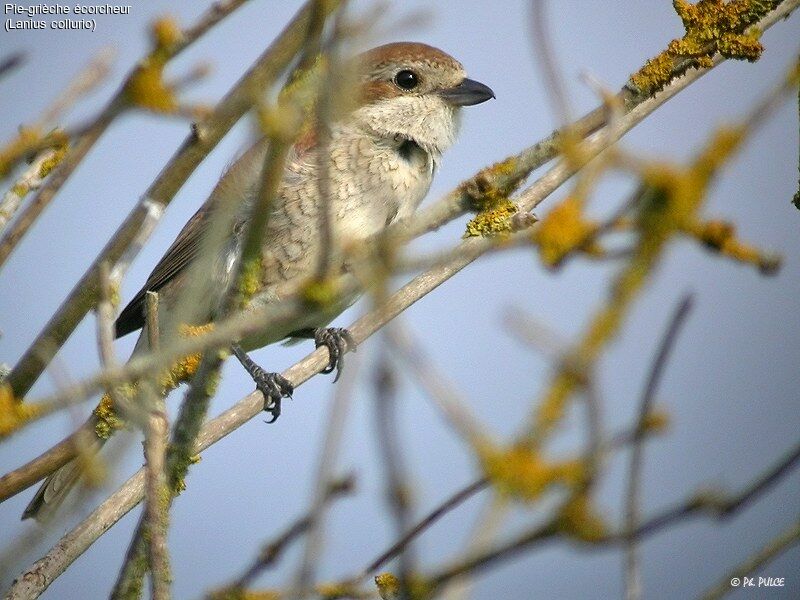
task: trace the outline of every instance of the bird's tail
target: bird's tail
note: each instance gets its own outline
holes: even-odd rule
[[[40,522],[47,522],[52,517],[71,491],[87,471],[87,462],[93,459],[99,451],[105,440],[93,435],[86,441],[80,451],[80,455],[74,458],[52,473],[44,480],[37,492],[25,509],[22,515],[23,520],[32,518]]]

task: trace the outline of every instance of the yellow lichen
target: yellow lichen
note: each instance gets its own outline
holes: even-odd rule
[[[176,112],[179,106],[178,100],[174,89],[166,84],[164,80],[164,70],[168,61],[172,56],[177,45],[181,42],[183,35],[177,23],[171,19],[166,17],[158,20],[154,23],[152,31],[155,46],[148,56],[143,59],[128,81],[125,90],[128,100],[135,105],[157,112],[170,113]]]
[[[12,186],[11,191],[13,194],[20,198],[24,197],[30,190],[30,186],[23,182],[18,182]],[[12,215],[8,215],[9,217]]]
[[[753,26],[763,17],[778,6],[780,0],[701,0],[694,4],[681,0],[674,0],[673,5],[684,26],[685,32],[684,36],[669,43],[666,50],[646,63],[637,73],[631,76],[630,83],[641,93],[652,95],[691,67],[711,67],[713,56],[718,53],[727,58],[754,61],[760,57],[763,48],[759,41],[760,32]]]
[[[367,598],[371,596],[359,590],[352,582],[334,582],[332,583],[320,583],[315,586],[315,592],[324,600],[339,600],[361,598]]]
[[[484,442],[478,445],[476,449],[484,473],[500,493],[527,502],[536,501],[546,489],[557,482],[572,488],[580,483],[586,476],[581,462],[572,460],[557,462],[546,462],[540,454],[522,446],[513,446],[508,449],[497,448],[488,443]]]
[[[104,394],[99,403],[94,410],[94,414],[96,421],[94,429],[98,438],[105,440],[109,439],[113,433],[125,427],[125,422],[117,413],[114,408],[112,399],[109,394]]]
[[[158,380],[162,395],[166,395],[183,383],[189,380],[197,372],[202,356],[199,352],[177,359],[169,369],[161,373]],[[124,419],[116,412],[111,397],[106,393],[93,411],[96,419],[95,432],[100,439],[107,439],[116,431],[126,426]],[[179,333],[185,337],[191,337],[201,335],[213,329],[213,323],[209,323],[197,326],[182,324],[179,329]],[[123,394],[130,399],[134,399],[136,392],[136,384],[117,387],[117,392]],[[209,385],[213,390],[218,383],[218,379],[210,378]]]
[[[42,179],[46,177],[52,170],[62,162],[68,151],[68,145],[66,144],[60,144],[53,148],[52,155],[42,162],[39,168],[38,176]]]
[[[242,270],[240,278],[239,292],[241,300],[241,307],[244,308],[252,297],[261,287],[261,279],[263,271],[262,263],[259,256],[245,262],[242,266]]]
[[[518,170],[518,158],[510,157],[502,161],[494,164],[481,170],[476,176],[461,184],[459,188],[469,201],[469,210],[480,212],[495,209],[500,202],[507,201],[509,197],[518,187],[520,183],[519,178],[514,176]]]
[[[6,177],[16,163],[27,156],[35,145],[41,140],[41,133],[38,128],[20,127],[17,136],[7,144],[0,151],[0,177]]]
[[[506,199],[496,202],[493,208],[479,212],[476,216],[467,223],[465,233],[463,237],[483,237],[509,233],[513,230],[511,218],[518,212],[517,206],[511,200]]]
[[[604,521],[596,512],[592,506],[588,497],[584,494],[578,494],[567,502],[558,515],[556,522],[557,529],[565,534],[583,541],[594,542],[601,540],[606,535],[607,527]]]
[[[400,579],[391,573],[386,572],[375,576],[374,580],[378,589],[378,592],[382,600],[400,600],[404,597],[402,593]],[[428,583],[419,577],[411,577],[409,584],[410,599],[405,600],[426,600],[432,597],[433,591]]]
[[[755,247],[740,241],[736,237],[735,225],[726,221],[713,220],[704,222],[693,221],[683,225],[682,230],[702,243],[708,248],[740,262],[754,265],[760,269],[762,273],[770,274],[775,272],[780,267],[780,258],[766,253]]]
[[[15,397],[14,393],[10,385],[6,383],[0,383],[0,438],[6,437],[18,429],[26,423],[36,418],[43,413],[42,407],[38,405],[23,402]]]
[[[540,259],[545,266],[550,267],[557,265],[568,253],[583,245],[582,251],[592,255],[598,255],[601,251],[599,244],[595,241],[589,241],[591,234],[597,229],[597,224],[584,216],[583,207],[583,202],[580,198],[569,196],[545,216],[534,231],[533,238],[539,249]]]
[[[162,50],[166,52],[173,52],[175,47],[183,41],[184,37],[183,33],[179,25],[175,19],[169,16],[165,16],[158,19],[153,23],[151,32],[154,44],[157,50]]]
[[[163,73],[166,62],[151,55],[143,61],[127,83],[125,92],[130,102],[136,105],[156,112],[173,113],[178,109],[178,101],[173,89],[165,84],[163,77]]]

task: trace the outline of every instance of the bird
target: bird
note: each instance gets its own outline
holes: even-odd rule
[[[428,192],[444,152],[455,142],[460,125],[460,109],[496,98],[490,87],[468,77],[462,63],[438,48],[419,42],[394,42],[364,52],[355,58],[354,102],[329,125],[324,145],[313,128],[298,138],[288,152],[282,178],[275,193],[261,247],[261,276],[248,307],[268,306],[279,300],[279,287],[311,278],[322,251],[319,211],[323,208],[319,182],[323,168],[327,179],[331,237],[343,243],[364,240],[375,235],[393,223],[411,217]],[[270,140],[264,136],[243,153],[224,173],[207,200],[188,221],[135,296],[121,312],[114,325],[117,338],[142,329],[132,355],[149,349],[145,313],[146,292],[158,292],[159,328],[173,327],[178,299],[187,286],[193,286],[191,323],[211,323],[227,287],[231,284],[242,249],[245,226],[257,197]],[[326,346],[329,351],[328,373],[340,369],[343,353],[355,346],[347,329],[326,327],[334,315],[311,312],[292,322],[239,340],[230,347],[264,395],[264,408],[274,421],[280,413],[282,398],[292,396],[293,384],[280,375],[261,368],[246,353],[284,339],[313,338],[317,347]],[[81,475],[75,459],[47,477],[22,516],[44,519],[55,510]],[[223,206],[235,206],[223,225],[222,240],[199,274],[193,267],[202,260],[213,216]],[[356,295],[343,303],[342,310],[357,299]]]

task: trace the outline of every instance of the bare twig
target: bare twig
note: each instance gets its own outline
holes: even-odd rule
[[[641,441],[645,431],[645,424],[653,403],[655,394],[678,334],[692,307],[692,296],[688,295],[683,297],[672,316],[667,330],[662,340],[648,376],[646,385],[640,401],[635,435],[632,446],[625,512],[625,527],[627,531],[635,531],[639,518],[639,501],[640,483],[643,461],[643,449]],[[638,563],[636,539],[632,537],[626,545],[625,568],[625,587],[627,600],[638,600],[642,595],[641,579]]]
[[[398,429],[396,409],[397,380],[384,348],[375,368],[375,409],[376,427],[386,486],[385,494],[395,525],[397,535],[402,536],[410,528],[411,504],[411,490],[407,475],[401,461],[401,452],[397,433]],[[398,551],[400,563],[399,572],[400,587],[403,598],[411,598],[411,577],[414,572],[414,562],[410,549],[410,543],[405,543]]]
[[[386,332],[386,339],[399,358],[409,367],[411,373],[418,381],[421,387],[437,405],[456,432],[468,442],[474,443],[483,438],[479,421],[468,411],[467,405],[478,405],[479,403],[466,401],[457,391],[457,387],[447,374],[437,367],[434,361],[425,354],[421,341],[412,334],[408,327],[399,325],[388,328]]]
[[[480,478],[461,489],[447,499],[412,527],[386,550],[379,555],[353,579],[357,581],[362,580],[383,567],[390,561],[401,553],[408,544],[440,519],[444,515],[459,506],[489,485],[488,478]]]
[[[294,580],[293,588],[299,590],[309,589],[314,582],[316,565],[321,554],[323,542],[324,514],[328,499],[328,492],[338,456],[345,425],[358,373],[359,361],[353,360],[349,364],[336,388],[325,435],[318,461],[318,465],[314,479],[315,485],[312,502],[312,508],[309,514],[309,524],[304,552]]]
[[[304,534],[308,535],[319,515],[316,504],[310,512],[290,525],[282,534],[263,546],[257,558],[235,582],[223,588],[228,593],[240,593],[252,584],[255,579],[264,571],[273,566],[279,559],[288,546]],[[336,498],[353,492],[355,485],[353,475],[338,480],[328,481],[324,488],[324,492],[322,496],[322,506],[326,505]],[[303,590],[308,588],[292,586],[294,590]]]

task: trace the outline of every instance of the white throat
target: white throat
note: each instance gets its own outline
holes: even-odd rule
[[[353,115],[354,122],[376,136],[395,139],[400,137],[414,142],[437,162],[442,153],[454,143],[458,132],[459,122],[459,112],[435,95],[405,96],[378,101],[357,109]]]

